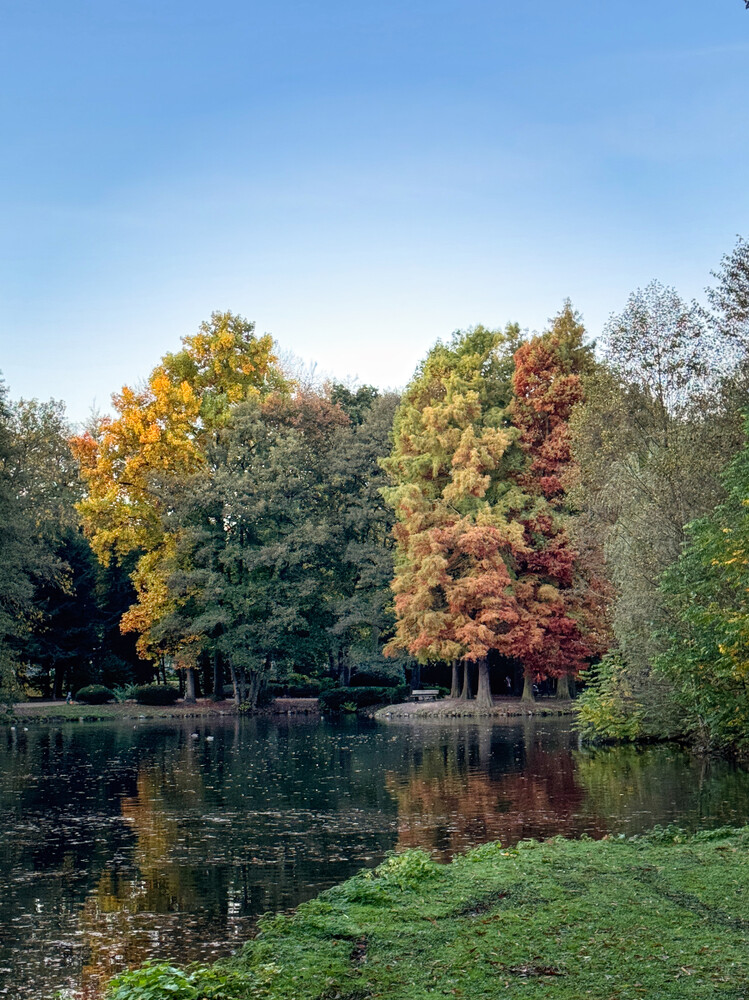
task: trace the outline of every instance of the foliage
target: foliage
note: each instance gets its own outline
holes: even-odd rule
[[[604,362],[586,381],[586,402],[572,414],[573,452],[580,474],[572,493],[574,501],[585,513],[586,532],[604,552],[606,572],[613,588],[610,617],[619,652],[598,674],[582,709],[586,732],[600,724],[600,737],[668,735],[674,733],[673,717],[680,709],[669,694],[670,683],[652,673],[653,662],[661,651],[670,613],[659,585],[663,573],[678,559],[686,538],[685,525],[696,517],[704,516],[721,498],[720,471],[738,445],[736,415],[728,401],[732,397],[724,381],[726,357],[699,307],[684,303],[673,290],[654,283],[631,296],[623,312],[611,319],[603,338]]]
[[[137,685],[131,684],[127,684],[125,685],[115,685],[112,689],[114,693],[116,701],[119,703],[123,703],[129,700],[134,700]]]
[[[558,691],[615,645],[590,677],[579,718],[587,737],[641,739],[688,730],[706,742],[732,748],[745,742],[743,499],[740,463],[721,473],[743,443],[739,412],[749,410],[749,243],[742,239],[720,264],[707,311],[655,282],[633,293],[605,329],[598,362],[569,301],[541,335],[523,336],[517,324],[495,331],[478,325],[429,350],[402,398],[367,385],[292,383],[282,374],[271,338],[232,312],[217,313],[157,364],[144,383],[115,395],[113,416],[97,417],[72,441],[61,403],[10,400],[0,387],[0,699],[8,703],[29,693],[54,698],[93,683],[122,688],[182,671],[188,701],[194,700],[196,678],[218,697],[230,676],[237,701],[253,707],[280,691],[309,697],[339,683],[338,705],[358,706],[355,690],[398,686],[407,673],[451,664],[455,692],[478,670],[480,701],[490,706],[492,669],[525,677],[524,696],[532,697],[532,680],[556,678]]]
[[[594,368],[592,346],[585,344],[585,328],[568,300],[545,334],[527,341],[516,351],[511,413],[520,433],[520,444],[529,459],[518,480],[536,499],[535,508],[522,516],[526,546],[517,556],[518,597],[542,638],[522,656],[526,677],[526,693],[532,678],[555,677],[567,687],[569,677],[577,677],[593,657],[605,651],[610,639],[601,595],[605,587],[597,571],[600,562],[593,542],[576,549],[572,536],[577,512],[567,490],[579,475],[571,451],[570,419],[573,412],[586,398],[583,377]]]
[[[566,475],[572,461],[569,422],[574,407],[584,399],[583,376],[590,373],[594,367],[592,347],[584,343],[585,331],[581,318],[567,299],[560,314],[554,318],[547,333],[528,340],[519,347],[514,357],[512,413],[515,426],[519,429],[521,446],[531,460],[519,478],[530,491],[539,490],[546,498],[559,504],[563,502]]]
[[[271,683],[269,686],[273,694],[294,698],[312,698],[317,697],[321,689],[321,683],[320,679],[303,675],[291,671],[282,682]]]
[[[167,997],[171,1000],[244,1000],[250,996],[241,976],[233,972],[219,969],[191,969],[183,970],[167,963],[148,963],[139,969],[119,974],[110,981],[107,991],[107,1000],[162,1000]]]
[[[0,696],[7,705],[21,694],[22,671],[30,658],[30,645],[48,625],[43,599],[70,589],[70,576],[57,551],[57,543],[64,523],[71,524],[71,479],[75,480],[74,464],[65,443],[63,410],[60,404],[8,403],[6,387],[0,381]]]
[[[75,696],[75,700],[85,704],[96,705],[102,705],[116,700],[114,692],[108,688],[102,685],[89,685],[78,690]]]
[[[410,691],[407,685],[401,685],[397,687],[356,687],[336,688],[324,691],[319,695],[319,703],[321,711],[334,714],[344,710],[344,705],[351,705],[354,710],[381,704],[393,704],[406,700]]]
[[[327,660],[335,588],[340,555],[327,474],[329,450],[336,430],[349,422],[341,410],[319,396],[298,392],[293,398],[271,397],[264,403],[247,403],[235,408],[206,451],[210,468],[184,481],[172,480],[164,486],[170,509],[163,526],[173,546],[164,579],[173,597],[173,608],[163,616],[155,635],[184,651],[193,643],[196,650],[212,648],[225,660],[243,688],[247,682],[252,705],[269,676],[274,663],[309,668]]]
[[[395,519],[382,494],[388,480],[379,460],[391,449],[392,428],[399,397],[392,393],[364,398],[368,405],[364,409],[359,389],[356,411],[343,398],[339,403],[351,417],[351,423],[338,429],[333,439],[329,459],[330,490],[332,522],[342,556],[336,568],[335,588],[332,593],[333,622],[330,629],[331,651],[340,682],[344,684],[363,668],[392,676],[396,684],[403,676],[403,661],[385,660],[382,646],[393,636],[394,622],[390,585],[393,575],[394,541],[392,531]]]
[[[138,563],[132,575],[139,599],[123,620],[123,630],[138,632],[140,653],[145,656],[178,652],[158,623],[178,607],[167,578],[176,540],[165,533],[162,517],[166,514],[160,486],[170,476],[181,480],[206,470],[205,438],[227,421],[230,408],[244,401],[255,401],[272,392],[284,393],[288,388],[276,364],[271,337],[255,337],[253,324],[228,312],[213,314],[194,336],[183,338],[183,350],[165,356],[141,389],[125,388],[112,399],[117,416],[101,418],[94,430],[76,438],[74,444],[88,493],[78,506],[94,549],[104,564],[138,553]]]
[[[486,656],[492,648],[511,654],[529,631],[515,600],[508,563],[513,552],[524,548],[523,530],[512,514],[525,508],[527,499],[506,474],[520,458],[505,411],[511,395],[511,352],[517,345],[518,331],[511,327],[502,333],[479,327],[455,336],[451,345],[438,344],[429,354],[406,393],[396,419],[392,454],[384,464],[394,484],[385,494],[397,517],[395,579],[396,634],[387,649],[393,654],[404,650],[420,660],[480,660],[482,698],[489,700]]]
[[[587,741],[631,741],[672,738],[683,735],[685,731],[684,717],[675,703],[670,686],[649,668],[640,674],[625,662],[620,650],[611,650],[586,675],[586,686],[576,705],[578,713],[576,727]]]
[[[488,844],[441,867],[421,850],[402,853],[301,905],[294,914],[265,917],[257,935],[236,958],[213,967],[214,975],[236,975],[226,986],[226,998],[241,996],[242,983],[253,1000],[304,1000],[384,996],[399,1000],[416,1000],[429,995],[462,995],[484,1000],[501,995],[509,997],[608,1000],[642,994],[665,1000],[700,1000],[707,996],[740,996],[749,986],[748,909],[741,887],[749,876],[749,830],[719,830],[693,836],[671,827],[650,837],[521,843],[510,849]],[[116,979],[118,993],[109,992],[107,1000],[143,1000],[147,997],[131,972]],[[207,971],[194,970],[194,981],[212,998]],[[161,981],[185,988],[172,970]]]
[[[686,722],[707,743],[744,748],[749,744],[749,581],[749,446],[748,442],[728,467],[723,478],[727,497],[712,513],[689,526],[687,544],[679,559],[664,575],[662,590],[669,614],[662,632],[665,648],[656,661],[657,670],[673,684]]]
[[[171,705],[175,704],[179,696],[179,692],[177,688],[171,686],[152,684],[150,685],[136,686],[133,690],[132,695],[139,704],[148,705]]]
[[[499,334],[479,327],[433,348],[407,392],[396,421],[393,452],[385,464],[395,484],[386,494],[398,516],[395,581],[397,629],[389,650],[406,650],[421,660],[479,662],[479,701],[490,704],[488,656],[493,653],[522,662],[529,698],[533,678],[575,675],[606,645],[605,628],[600,621],[600,601],[589,601],[585,595],[598,589],[570,541],[563,516],[566,512],[564,478],[571,463],[568,423],[571,411],[583,396],[581,375],[592,366],[591,349],[583,344],[583,327],[568,302],[545,334],[522,343],[514,326]]]

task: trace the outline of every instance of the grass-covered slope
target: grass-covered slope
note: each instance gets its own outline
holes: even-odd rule
[[[669,833],[631,840],[529,842],[508,850],[490,843],[442,867],[420,851],[399,855],[304,904],[293,915],[265,918],[257,936],[231,964],[186,974],[160,966],[125,975],[111,984],[109,996],[122,1000],[253,998],[260,1000],[412,1000],[442,996],[484,1000],[506,997],[615,1000],[646,997],[655,1000],[749,999],[749,834],[748,830],[686,836]]]

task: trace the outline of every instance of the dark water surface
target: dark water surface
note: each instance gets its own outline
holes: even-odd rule
[[[421,846],[442,858],[493,838],[509,843],[528,837],[636,832],[673,821],[690,828],[749,823],[749,772],[670,747],[581,750],[565,719],[530,719],[478,724],[456,721],[384,725],[356,722],[336,726],[297,719],[279,721],[219,719],[164,723],[71,724],[0,731],[0,998],[47,1000],[64,987],[71,997],[98,998],[109,974],[152,957],[187,961],[227,955],[249,936],[258,913],[291,907],[395,850]]]

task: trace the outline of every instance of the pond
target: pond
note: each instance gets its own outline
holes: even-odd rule
[[[293,717],[286,719],[202,719],[190,722],[85,723],[0,730],[0,998],[50,1000],[60,988],[75,998],[99,999],[104,981],[117,970],[152,957],[188,961],[230,954],[249,936],[260,912],[289,908],[383,858],[387,851],[422,846],[441,858],[494,838],[508,844],[527,837],[638,832],[671,821],[690,828],[749,823],[749,773],[724,761],[702,759],[673,746],[581,750],[567,719],[530,718],[478,724],[459,720],[383,725],[353,720],[338,725]]]

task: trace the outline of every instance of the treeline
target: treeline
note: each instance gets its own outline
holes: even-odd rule
[[[120,687],[177,676],[188,700],[202,693],[221,697],[230,683],[237,701],[255,704],[266,681],[275,680],[296,689],[323,675],[342,685],[366,668],[374,681],[402,679],[402,662],[384,659],[381,647],[391,632],[392,516],[380,492],[387,479],[377,460],[386,454],[398,397],[365,386],[353,391],[338,383],[312,389],[283,374],[270,337],[256,337],[251,323],[228,313],[215,315],[178,352],[164,357],[143,385],[113,396],[114,416],[94,419],[83,434],[72,435],[58,406],[20,403],[3,409],[3,439],[8,457],[3,482],[12,516],[5,524],[2,594],[3,683],[7,693],[25,690],[56,697],[91,683]],[[26,412],[54,414],[45,446],[55,451],[45,466],[29,445]],[[37,510],[54,493],[55,509]]]
[[[528,336],[517,325],[461,331],[429,352],[402,396],[338,384],[308,385],[284,369],[270,336],[257,336],[251,322],[220,312],[159,363],[144,384],[113,396],[113,416],[93,419],[85,432],[72,436],[60,405],[3,401],[1,424],[0,647],[4,688],[56,695],[91,682],[122,686],[177,674],[187,698],[226,690],[254,706],[267,684],[297,686],[402,679],[406,667],[417,684],[421,664],[452,683],[452,695],[490,704],[493,693],[533,698],[538,685],[565,698],[582,678],[581,719],[589,732],[612,738],[637,738],[686,731],[716,743],[741,743],[749,727],[745,620],[745,527],[749,469],[743,423],[748,402],[749,246],[742,240],[721,265],[706,309],[655,283],[634,294],[594,346],[569,302],[539,335]]]

